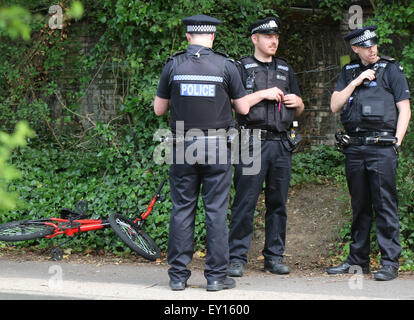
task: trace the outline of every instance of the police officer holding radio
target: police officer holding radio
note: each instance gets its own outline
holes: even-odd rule
[[[236,112],[247,114],[252,103],[256,103],[262,99],[276,99],[277,93],[275,88],[262,91],[247,98],[240,76],[234,62],[225,55],[215,52],[212,48],[216,33],[216,27],[221,21],[201,14],[183,19],[186,29],[186,35],[189,45],[186,50],[178,53],[169,59],[162,72],[154,104],[155,115],[162,115],[171,110],[171,130],[178,135],[178,124],[183,123],[184,130],[187,134],[192,128],[206,133],[210,129],[228,129],[233,123],[231,98]],[[228,243],[227,214],[232,172],[230,150],[225,143],[225,151],[221,150],[223,136],[203,136],[195,137],[206,144],[205,153],[194,163],[185,159],[181,162],[177,160],[178,142],[173,149],[175,159],[170,168],[170,182],[171,198],[173,206],[170,218],[168,249],[168,256],[170,284],[171,290],[185,290],[191,272],[187,267],[193,256],[195,214],[201,185],[201,191],[206,213],[206,243],[207,250],[204,276],[207,280],[207,291],[214,291],[233,288],[236,281],[227,277],[226,270],[228,262]],[[184,141],[184,155],[194,141]],[[223,158],[220,152],[226,153]],[[222,164],[220,159],[225,159]]]
[[[264,100],[252,107],[247,115],[236,115],[238,123],[244,129],[258,129],[261,144],[260,155],[260,171],[256,174],[244,174],[244,169],[250,165],[242,162],[235,165],[234,184],[236,193],[232,208],[229,238],[230,256],[230,264],[228,268],[228,275],[235,277],[241,277],[244,271],[244,267],[247,262],[247,253],[252,239],[254,212],[265,181],[266,212],[265,221],[264,270],[277,274],[286,274],[290,272],[289,268],[283,263],[283,255],[285,248],[286,220],[286,205],[291,169],[291,153],[295,143],[288,133],[295,115],[300,115],[304,109],[304,105],[300,96],[300,91],[292,67],[283,59],[274,57],[278,48],[281,29],[281,20],[277,17],[269,17],[257,21],[249,27],[252,42],[255,48],[254,55],[239,60],[239,69],[244,84],[249,93],[276,86],[278,90],[277,101]],[[252,148],[252,138],[248,145]]]
[[[387,281],[398,277],[399,259],[401,251],[399,231],[398,202],[396,184],[396,173],[398,161],[398,151],[407,129],[411,114],[409,101],[410,97],[407,81],[398,63],[392,58],[385,56],[378,56],[376,26],[367,26],[351,32],[344,37],[350,44],[353,50],[359,57],[358,61],[353,61],[343,68],[331,99],[331,108],[333,112],[341,111],[341,120],[346,133],[337,135],[338,142],[343,145],[343,151],[346,157],[346,176],[352,204],[353,218],[351,229],[352,241],[347,260],[339,266],[326,269],[328,274],[339,274],[354,271],[358,268],[365,274],[369,273],[370,230],[374,210],[376,215],[376,235],[381,254],[381,268],[375,275],[373,279]]]

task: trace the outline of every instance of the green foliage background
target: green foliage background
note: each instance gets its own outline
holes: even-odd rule
[[[337,20],[349,3],[343,0],[303,1],[266,0],[258,2],[243,0],[205,1],[171,0],[156,1],[122,0],[83,0],[84,14],[81,20],[66,20],[62,31],[48,29],[48,8],[55,3],[49,0],[5,1],[0,17],[19,16],[17,24],[22,38],[15,38],[7,24],[0,24],[0,50],[2,57],[0,67],[0,129],[10,133],[21,119],[25,119],[38,135],[29,141],[29,147],[16,150],[10,162],[21,171],[22,179],[9,183],[9,191],[20,193],[20,205],[18,210],[0,213],[0,223],[12,220],[53,216],[63,207],[73,208],[77,200],[87,200],[94,217],[106,217],[113,212],[131,214],[143,211],[161,180],[168,176],[168,166],[156,166],[151,156],[158,142],[152,140],[155,130],[168,127],[168,117],[154,117],[152,106],[160,73],[167,57],[187,46],[181,21],[183,17],[200,13],[212,15],[223,21],[219,28],[214,48],[237,58],[251,53],[251,43],[247,33],[247,26],[259,17],[278,13],[284,19],[286,31],[279,52],[296,68],[306,57],[306,44],[302,40],[304,33],[313,32],[311,26],[319,26],[326,20]],[[380,24],[380,34],[385,54],[391,55],[401,62],[411,83],[414,75],[414,55],[413,16],[414,4],[410,1],[400,2],[372,1],[376,7],[372,21]],[[126,85],[119,107],[119,116],[107,123],[93,123],[87,130],[81,125],[87,118],[79,113],[80,101],[87,91],[96,73],[106,62],[117,68],[119,76]],[[295,154],[293,161],[292,184],[332,181],[345,188],[342,154],[329,147],[319,146],[307,151]],[[400,157],[399,179],[401,235],[404,246],[404,268],[414,269],[414,228],[413,177],[414,133],[411,126],[404,145],[406,150]],[[170,208],[168,183],[163,190],[168,200],[157,205],[147,224],[148,231],[162,250],[166,251]],[[83,235],[74,240],[70,247],[79,251],[89,248],[101,248],[122,254],[126,248],[109,229]],[[299,24],[291,20],[292,12],[291,7],[310,3],[316,9],[323,9],[322,13],[311,15]],[[203,206],[200,199],[196,223],[195,243],[197,250],[204,250],[205,231]],[[86,35],[97,42],[86,54],[78,54],[80,47],[79,38]],[[54,114],[49,101],[58,95],[63,112]],[[341,232],[344,241],[349,241],[349,226]],[[58,3],[67,10],[71,1],[63,0]],[[30,41],[26,36],[25,21],[29,21]],[[40,247],[48,247],[49,241],[35,242]],[[389,37],[395,41],[392,45],[387,44]],[[20,9],[9,9],[11,5],[18,5]]]

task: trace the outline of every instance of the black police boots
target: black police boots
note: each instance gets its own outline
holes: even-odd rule
[[[238,261],[233,261],[235,262],[231,262],[227,270],[227,272],[228,276],[235,277],[242,277],[243,275],[244,269],[244,265],[243,263]]]
[[[327,273],[331,275],[338,274],[348,274],[351,268],[351,272],[354,273],[358,273],[358,270],[356,269],[352,270],[351,267],[356,266],[361,268],[363,274],[369,274],[370,272],[370,270],[369,265],[350,265],[349,263],[345,262],[340,265],[335,267],[331,267],[326,270]]]
[[[220,281],[208,281],[207,284],[207,291],[219,291],[225,289],[230,289],[235,287],[236,286],[236,282],[234,279],[226,277],[224,280]]]
[[[394,279],[398,277],[398,268],[394,267],[395,266],[385,265],[387,266],[382,266],[382,267],[379,271],[375,273],[374,278],[375,280],[382,281],[389,281]]]
[[[269,271],[272,273],[282,275],[291,273],[289,267],[284,264],[283,265],[283,261],[280,257],[280,259],[270,260],[265,260],[264,265],[264,271]]]
[[[187,286],[187,282],[175,281],[171,281],[170,280],[169,285],[171,289],[171,290],[175,291],[179,291],[184,290]]]

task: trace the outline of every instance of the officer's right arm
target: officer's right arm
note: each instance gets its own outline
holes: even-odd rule
[[[276,87],[271,88],[259,90],[246,96],[250,106],[253,106],[259,103],[263,100],[271,100],[280,101],[284,99],[284,96],[283,91]]]
[[[232,102],[236,112],[244,115],[248,113],[251,107],[257,104],[263,100],[274,100],[278,101],[283,100],[283,92],[276,87],[260,90],[253,93],[247,95],[242,98],[238,99],[233,99]]]
[[[159,98],[161,97],[156,96],[154,100],[154,111],[157,116],[160,116],[164,114],[168,111],[169,99]]]
[[[341,91],[336,91],[332,94],[330,106],[333,113],[340,111],[348,100],[349,98],[352,94],[356,87],[352,82],[343,90]]]
[[[170,87],[170,80],[172,68],[172,60],[169,60],[163,69],[161,75],[153,105],[155,114],[158,116],[165,114],[168,111],[170,95],[171,88]]]
[[[233,106],[236,112],[240,114],[245,115],[249,112],[250,108],[250,105],[246,96],[243,97],[238,99],[234,99],[232,100]]]
[[[362,84],[365,79],[372,81],[375,77],[375,71],[368,69],[360,74],[357,78],[351,81],[344,89],[340,91],[336,91],[332,94],[330,107],[333,113],[337,112],[341,110],[352,94],[354,92],[355,88]]]

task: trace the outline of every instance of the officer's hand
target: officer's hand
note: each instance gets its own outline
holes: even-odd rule
[[[352,81],[356,87],[362,84],[365,79],[367,79],[371,81],[375,79],[375,71],[371,69],[368,69],[360,74],[357,78]]]
[[[283,101],[286,107],[291,108],[296,108],[300,106],[301,106],[301,100],[297,95],[293,94],[288,94],[284,96],[284,100]]]
[[[396,154],[397,156],[400,150],[400,145],[396,144],[393,146],[393,147]]]
[[[273,88],[265,89],[264,90],[263,89],[264,99],[269,100],[273,100],[280,101],[284,99],[284,96],[283,91],[276,87],[271,87]]]

